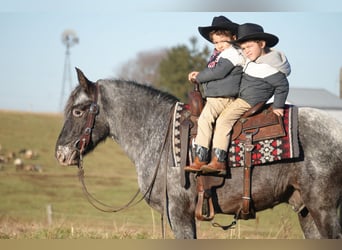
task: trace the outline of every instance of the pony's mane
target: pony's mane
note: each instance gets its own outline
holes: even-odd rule
[[[121,86],[133,91],[137,89],[141,92],[142,91],[153,97],[157,96],[162,100],[164,100],[173,103],[177,101],[179,101],[179,99],[173,95],[169,93],[156,88],[145,84],[139,83],[136,81],[131,80],[115,79],[110,79],[106,80],[102,80],[107,82],[110,84],[116,84],[117,86]]]
[[[146,85],[139,83],[135,81],[118,79],[105,79],[103,80],[98,80],[103,83],[107,84],[114,84],[120,87],[120,86],[125,87],[128,91],[132,91],[139,90],[140,92],[144,92],[150,96],[153,97],[159,96],[157,97],[162,101],[166,101],[170,103],[174,103],[178,101],[179,101],[179,99],[173,95],[164,91],[158,89],[151,86]],[[78,93],[82,90],[82,88],[79,84],[72,92],[68,100],[63,113],[67,114],[72,111],[72,107],[76,98]]]

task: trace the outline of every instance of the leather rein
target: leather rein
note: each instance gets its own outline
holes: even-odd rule
[[[86,124],[82,134],[79,139],[75,143],[75,148],[79,151],[78,172],[78,176],[81,183],[83,191],[89,203],[97,209],[104,212],[117,212],[128,208],[138,204],[150,193],[152,189],[157,176],[158,170],[160,166],[161,157],[159,157],[151,182],[147,189],[143,195],[140,199],[136,200],[140,192],[140,188],[131,199],[124,205],[118,208],[108,205],[100,201],[90,194],[85,184],[84,177],[83,158],[83,154],[85,151],[91,140],[91,136],[99,110],[98,104],[97,104],[99,92],[99,87],[96,82],[94,85],[94,93],[92,102],[89,108],[89,112],[87,118]],[[159,155],[163,152],[167,143],[167,139],[169,134],[169,129],[171,125],[172,120],[170,115],[170,120],[168,126],[167,131],[164,138],[163,144],[161,145]],[[166,196],[166,190],[165,193]]]

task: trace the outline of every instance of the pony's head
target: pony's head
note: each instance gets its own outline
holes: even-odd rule
[[[76,68],[79,84],[73,91],[70,96],[66,105],[64,113],[65,119],[64,124],[57,141],[55,151],[55,155],[58,161],[62,165],[75,165],[79,163],[80,156],[84,155],[93,149],[98,143],[106,138],[109,130],[106,121],[101,113],[101,108],[98,103],[99,95],[99,85],[88,80],[85,76],[82,71]]]

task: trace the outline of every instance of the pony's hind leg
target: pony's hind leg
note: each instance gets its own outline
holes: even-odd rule
[[[303,232],[305,238],[308,239],[317,239],[322,238],[313,219],[311,215],[306,208],[301,196],[299,190],[294,190],[294,191],[288,201],[288,202],[292,207],[292,208],[298,215],[299,222]]]
[[[338,214],[338,218],[341,230],[342,228],[342,196],[341,199],[339,203],[339,205],[337,209]],[[342,229],[339,235],[339,238],[342,239]]]
[[[298,213],[298,218],[305,238],[308,239],[318,239],[322,238],[321,234],[320,234],[316,225],[311,215],[308,211],[306,207],[305,207],[299,212]]]
[[[311,216],[322,238],[326,238],[333,239],[342,238],[342,232],[341,217],[340,219],[341,213],[341,203],[337,201],[333,202],[334,199],[331,197],[322,197],[310,203],[306,202],[307,207],[308,211],[310,217],[308,218],[306,223],[312,223],[310,218]]]
[[[338,195],[325,192],[318,192],[322,194],[314,199],[308,199],[309,196],[307,195],[302,196],[300,190],[295,190],[290,197],[288,202],[292,207],[294,211],[298,213],[298,218],[305,238],[309,239],[336,238],[341,238],[342,235],[341,230],[341,214],[342,204],[338,198],[337,200]]]

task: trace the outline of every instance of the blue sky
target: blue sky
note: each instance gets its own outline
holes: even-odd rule
[[[336,95],[339,93],[339,71],[342,66],[342,50],[340,44],[342,40],[342,9],[340,1],[329,0],[322,2],[302,1],[295,5],[291,0],[287,1],[287,5],[281,4],[277,6],[267,5],[266,0],[260,1],[264,6],[244,5],[251,0],[240,1],[240,5],[221,6],[221,8],[213,7],[207,3],[223,2],[216,0],[203,2],[204,5],[195,5],[193,0],[189,0],[184,4],[177,1],[167,2],[152,0],[138,1],[130,6],[124,3],[102,0],[103,5],[92,6],[89,0],[68,2],[64,0],[54,4],[47,1],[37,0],[28,1],[20,0],[0,1],[0,70],[1,74],[0,109],[40,112],[59,112],[65,51],[65,47],[61,41],[61,33],[67,29],[74,29],[81,41],[71,49],[71,66],[81,68],[89,79],[95,81],[101,78],[115,77],[120,65],[134,58],[140,52],[172,47],[181,44],[189,45],[189,38],[196,35],[201,47],[208,43],[198,33],[197,27],[210,25],[214,16],[223,15],[238,23],[252,22],[261,24],[267,32],[277,35],[281,39],[276,48],[286,54],[293,68],[289,80],[291,87],[323,88]],[[72,70],[72,84],[76,85],[76,76]],[[195,2],[201,4],[201,0]],[[202,12],[206,10],[214,12]]]

